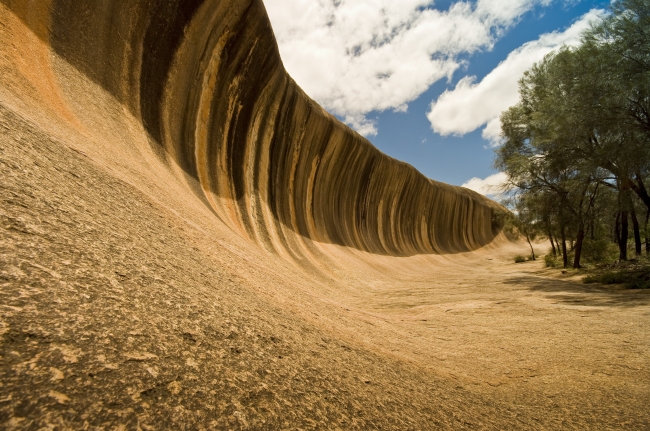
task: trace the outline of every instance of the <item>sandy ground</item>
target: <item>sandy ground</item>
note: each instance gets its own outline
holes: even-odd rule
[[[311,243],[312,263],[302,264],[264,250],[224,226],[180,183],[156,165],[154,155],[137,155],[151,164],[147,171],[126,159],[104,157],[114,143],[91,145],[72,135],[65,142],[46,121],[39,125],[4,104],[0,109],[0,218],[0,317],[2,336],[0,371],[0,419],[5,429],[515,429],[647,429],[650,425],[650,345],[650,293],[582,283],[543,268],[541,261],[513,264],[512,257],[526,248],[502,241],[473,253],[402,258],[378,256],[337,246]]]

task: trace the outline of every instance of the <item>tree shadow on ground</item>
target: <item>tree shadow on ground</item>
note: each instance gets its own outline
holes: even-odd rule
[[[620,285],[584,284],[578,281],[529,276],[520,276],[507,279],[504,284],[521,286],[533,292],[542,292],[547,294],[547,298],[566,305],[581,306],[612,307],[637,307],[650,305],[650,290],[628,289]]]

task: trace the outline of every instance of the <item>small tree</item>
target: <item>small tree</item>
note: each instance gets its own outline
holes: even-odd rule
[[[540,234],[540,221],[537,216],[541,212],[536,208],[534,206],[534,202],[527,201],[524,194],[523,199],[520,199],[516,207],[517,213],[515,219],[517,228],[525,237],[531,250],[531,259],[536,261],[536,258],[532,242],[535,241]]]
[[[576,233],[574,267],[579,269],[581,252],[588,219],[592,214],[603,171],[590,159],[582,157],[583,149],[582,144],[588,142],[591,136],[590,124],[585,124],[581,112],[575,108],[573,98],[582,91],[572,78],[572,51],[563,50],[558,53],[550,55],[526,73],[520,82],[520,102],[501,115],[503,144],[497,151],[495,166],[508,174],[511,188],[517,190],[526,208],[540,220],[553,211],[548,205],[556,205],[560,223],[564,265],[568,264],[566,246],[566,228],[573,225]]]

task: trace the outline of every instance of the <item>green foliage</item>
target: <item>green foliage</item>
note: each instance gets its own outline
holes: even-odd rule
[[[495,210],[492,212],[491,223],[491,227],[494,235],[503,230],[507,230],[506,225],[511,217],[511,215],[509,212],[502,210]]]
[[[605,262],[612,262],[616,260],[618,255],[618,248],[613,242],[605,238],[601,238],[595,240],[587,239],[584,241],[582,250],[583,258],[586,262],[595,264]]]
[[[509,238],[513,240],[518,240],[520,237],[520,233],[517,227],[517,219],[516,215],[512,213],[508,213],[502,217],[502,229],[505,234]]]
[[[548,55],[524,74],[519,84],[520,101],[501,114],[502,144],[496,151],[495,167],[508,175],[510,207],[516,215],[511,230],[521,233],[529,242],[535,238],[548,237],[566,262],[573,256],[573,268],[579,268],[581,259],[592,264],[615,259],[612,243],[615,235],[620,244],[620,258],[625,259],[628,213],[632,220],[635,233],[639,232],[634,209],[636,196],[650,211],[650,198],[647,188],[650,172],[650,0],[620,0],[612,4],[612,14],[584,34],[582,44],[576,47],[565,47]],[[573,245],[566,248],[560,247],[564,242]],[[639,235],[634,239],[639,245]]]
[[[545,266],[553,268],[557,267],[561,265],[561,263],[557,257],[549,253],[544,256],[544,258]]]
[[[627,289],[650,289],[650,269],[646,268],[645,269],[635,270],[629,270],[609,271],[599,274],[591,275],[583,278],[583,282],[586,284],[596,283],[609,284],[624,284]]]
[[[522,255],[518,255],[514,257],[514,262],[517,263],[522,263],[527,261],[527,258],[524,256]]]

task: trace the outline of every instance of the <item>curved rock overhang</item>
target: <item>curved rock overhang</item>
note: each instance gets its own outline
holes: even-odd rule
[[[71,0],[0,0],[62,59],[107,91],[140,121],[149,135],[149,140],[167,162],[176,164],[196,183],[195,192],[230,228],[270,249],[282,249],[295,255],[294,243],[302,238],[345,246],[372,253],[397,256],[452,253],[476,249],[490,243],[501,230],[499,205],[473,191],[429,180],[411,166],[386,156],[361,136],[333,117],[307,96],[284,70],[272,28],[261,0],[117,0],[96,2]]]

